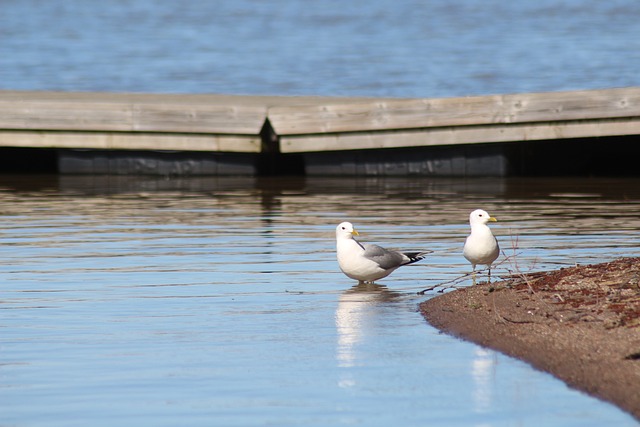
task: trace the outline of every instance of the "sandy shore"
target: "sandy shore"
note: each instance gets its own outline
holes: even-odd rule
[[[433,298],[421,304],[421,312],[432,325],[448,333],[521,359],[541,370],[549,372],[575,388],[612,403],[627,411],[640,420],[640,258],[625,258],[608,263],[567,268],[552,272],[518,276],[508,280],[455,290]]]

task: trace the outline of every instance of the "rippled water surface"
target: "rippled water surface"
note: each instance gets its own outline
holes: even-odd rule
[[[434,97],[640,86],[640,3],[636,0],[547,0],[525,1],[482,0],[325,0],[321,1],[283,0],[186,1],[182,0],[67,0],[60,2],[41,0],[2,1],[0,17],[0,89],[267,94],[420,97]]]
[[[496,268],[496,275],[602,261],[639,254],[640,184],[637,180],[471,180],[206,178],[171,181],[134,178],[0,177],[0,278],[0,426],[215,425],[593,426],[637,424],[633,419],[613,406],[567,388],[563,383],[523,363],[442,334],[424,322],[416,306],[434,294],[416,295],[424,288],[458,278],[470,269],[461,254],[469,210],[481,206],[500,220],[493,227],[505,253],[513,257]],[[352,220],[364,240],[397,248],[434,250],[426,261],[399,269],[377,286],[360,287],[339,272],[334,253],[334,227],[343,220]]]

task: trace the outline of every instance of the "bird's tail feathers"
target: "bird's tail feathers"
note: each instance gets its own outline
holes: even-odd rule
[[[404,264],[405,265],[414,263],[423,259],[429,254],[433,252],[434,251],[422,251],[420,252],[403,252],[403,256],[404,255],[409,258],[409,261]]]

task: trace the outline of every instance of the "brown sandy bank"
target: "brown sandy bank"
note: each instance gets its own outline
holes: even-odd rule
[[[612,403],[627,411],[640,420],[640,258],[625,258],[607,263],[564,268],[553,272],[525,275],[492,284],[482,284],[449,292],[426,301],[420,305],[421,312],[432,325],[448,333],[523,360],[541,370],[549,372],[575,388]]]

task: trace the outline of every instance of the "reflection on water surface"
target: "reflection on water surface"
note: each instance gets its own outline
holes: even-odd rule
[[[492,227],[506,253],[515,254],[520,269],[550,269],[577,263],[597,262],[638,253],[640,186],[635,180],[550,180],[308,179],[204,178],[177,180],[113,177],[4,177],[0,177],[1,255],[0,413],[3,425],[112,425],[115,420],[150,425],[257,425],[270,424],[463,425],[635,425],[632,419],[612,406],[583,395],[517,361],[438,333],[423,321],[416,308],[428,296],[416,296],[418,290],[462,276],[470,267],[461,255],[469,211],[481,206],[500,220]],[[354,222],[364,240],[394,248],[434,250],[423,262],[402,268],[376,285],[360,286],[342,275],[335,260],[334,226],[345,219]],[[508,274],[515,264],[503,261],[494,274]]]

